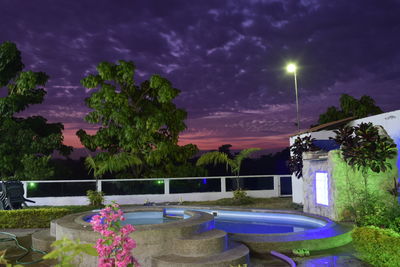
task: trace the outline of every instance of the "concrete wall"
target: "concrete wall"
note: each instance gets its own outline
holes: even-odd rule
[[[349,210],[349,205],[358,201],[363,195],[365,191],[364,179],[361,171],[349,167],[340,157],[339,150],[332,150],[327,153],[322,151],[312,152],[307,152],[303,154],[303,188],[304,192],[303,207],[303,211],[308,213],[315,214],[327,217],[335,221],[349,220],[351,214]],[[394,167],[385,172],[375,173],[371,171],[367,172],[368,182],[368,192],[384,203],[393,203],[394,197],[388,191],[393,188],[393,177],[395,177],[398,171],[396,166],[396,159],[392,159],[387,162]],[[328,205],[316,204],[316,198],[315,177],[317,171],[322,171],[328,173]]]
[[[293,173],[292,176],[292,201],[295,203],[299,204],[303,204],[303,197],[304,199],[303,190],[303,178],[297,178]],[[310,136],[318,140],[326,140],[336,135],[331,131],[317,131],[319,132],[305,133],[300,135],[301,139],[302,138],[306,136]],[[294,143],[295,139],[299,136],[291,136],[289,142],[290,142],[290,146]]]
[[[352,121],[347,124],[353,126],[357,125],[363,122],[370,122],[375,125],[379,125],[383,127],[388,134],[394,141],[396,143],[398,150],[400,147],[400,110],[389,112]],[[294,203],[303,204],[303,179],[301,178],[299,179],[292,174],[292,198]],[[330,137],[334,137],[335,135],[332,131],[322,131],[306,133],[299,136],[302,137],[309,135],[318,140],[326,140]],[[292,136],[289,141],[291,146],[294,141],[298,136]],[[397,166],[400,170],[400,155],[398,155],[397,162]]]
[[[333,192],[335,191],[335,184],[332,178],[332,167],[328,159],[328,153],[320,151],[316,152],[307,152],[303,154],[303,193],[304,191],[303,200],[303,211],[308,213],[320,215],[331,219],[336,220],[335,213],[334,205],[335,201]],[[328,174],[328,185],[329,193],[328,200],[329,204],[328,206],[317,204],[316,201],[315,174],[318,171],[326,171]]]

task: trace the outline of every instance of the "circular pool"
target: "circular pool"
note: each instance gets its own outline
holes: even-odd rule
[[[167,216],[176,216],[183,215],[185,210],[192,210],[204,212],[214,215],[215,228],[225,231],[232,234],[278,234],[295,233],[317,229],[334,224],[333,222],[325,218],[312,217],[298,214],[279,212],[263,212],[239,210],[206,209],[199,208],[166,208],[165,212]]]
[[[140,225],[147,225],[160,224],[172,222],[175,222],[183,219],[182,215],[178,217],[168,216],[165,215],[165,212],[161,211],[139,211],[135,212],[129,212],[124,214],[125,221],[122,221],[122,225],[131,224],[135,226]],[[83,217],[83,221],[90,222],[92,218],[95,214],[92,214],[87,216]],[[190,217],[191,216],[185,215],[184,218],[186,219]]]
[[[177,262],[193,260],[195,262],[207,261],[202,266],[225,266],[243,264],[247,262],[246,258],[250,250],[253,255],[264,255],[272,250],[285,251],[301,247],[310,250],[325,249],[345,244],[351,241],[350,229],[342,229],[341,226],[324,217],[290,211],[279,211],[256,209],[216,208],[212,207],[156,206],[154,207],[124,207],[125,223],[133,224],[137,230],[129,235],[139,244],[133,251],[142,266],[157,266],[154,262]],[[99,237],[98,233],[91,231],[90,218],[99,211],[68,215],[53,222],[51,229],[57,240],[66,237],[72,239],[79,239],[83,242],[95,244]],[[85,256],[80,266],[97,266],[97,257]],[[218,265],[221,260],[228,261],[222,265]],[[205,251],[215,256],[203,255]],[[237,245],[231,247],[228,243]],[[181,266],[193,266],[189,264]]]

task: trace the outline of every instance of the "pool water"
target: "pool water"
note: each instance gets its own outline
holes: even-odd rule
[[[136,225],[153,224],[160,224],[175,221],[183,219],[179,217],[164,217],[164,216],[163,212],[130,212],[132,213],[128,213],[124,214],[125,220],[124,222],[123,220],[123,225],[128,224]]]
[[[229,233],[241,233],[245,234],[260,233],[264,234],[285,233],[296,232],[308,230],[316,228],[302,226],[304,227],[290,225],[276,224],[265,222],[253,222],[239,221],[219,219],[215,219],[215,228],[222,230]]]
[[[328,222],[323,220],[297,214],[276,213],[258,212],[237,211],[219,210],[197,209],[190,209],[192,210],[203,211],[214,215],[215,224],[215,228],[231,233],[256,234],[266,234],[289,233],[297,232],[315,229],[325,226]],[[166,214],[171,215],[178,215],[184,213],[184,209],[168,208],[166,210]]]
[[[164,213],[162,212],[130,212],[124,214],[125,219],[126,220],[122,221],[122,225],[130,224],[135,225],[157,224],[161,224],[163,223],[177,221],[183,219],[180,217],[164,217]],[[90,222],[91,218],[95,215],[91,215],[84,218],[85,222]]]
[[[214,215],[215,227],[228,233],[257,234],[270,234],[291,233],[304,231],[321,228],[328,224],[328,221],[298,214],[262,212],[240,211],[218,210],[183,208],[166,208],[164,212],[158,211],[148,211],[129,212],[124,214],[126,220],[122,222],[123,225],[128,224],[136,225],[159,224],[181,220],[188,218],[189,216],[183,213],[186,209],[191,210],[206,212]],[[85,221],[90,222],[92,215],[84,218]]]

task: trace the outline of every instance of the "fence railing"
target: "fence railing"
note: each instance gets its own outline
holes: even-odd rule
[[[290,196],[292,192],[290,175],[253,175],[251,176],[241,176],[238,178],[235,176],[211,177],[158,178],[130,179],[109,179],[89,180],[55,180],[23,181],[26,198],[36,201],[35,205],[49,205],[53,206],[66,205],[84,205],[88,203],[86,192],[90,190],[104,191],[106,198],[106,204],[115,201],[121,204],[142,204],[147,201],[159,203],[160,202],[199,201],[220,199],[221,198],[232,197],[232,193],[238,186],[247,191],[248,195],[254,197],[269,197]]]

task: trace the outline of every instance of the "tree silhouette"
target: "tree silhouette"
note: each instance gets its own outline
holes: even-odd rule
[[[375,101],[371,97],[366,95],[362,96],[359,100],[347,94],[342,94],[340,98],[340,110],[334,106],[328,107],[325,113],[320,114],[318,121],[318,125],[347,118],[349,117],[362,118],[373,115],[379,114],[383,112],[380,107],[376,106]]]

